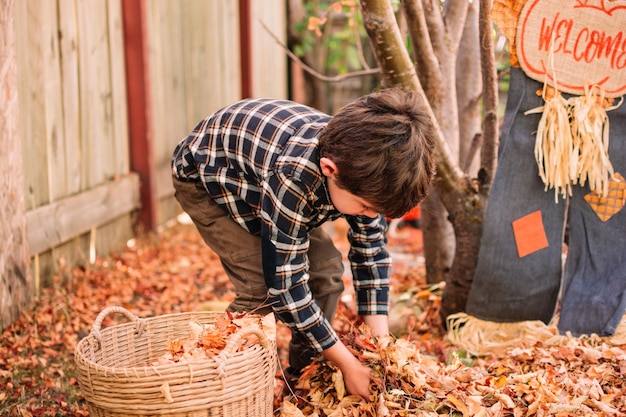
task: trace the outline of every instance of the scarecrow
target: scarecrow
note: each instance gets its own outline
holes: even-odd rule
[[[626,0],[495,0],[492,10],[493,20],[508,38],[510,50],[510,84],[501,134],[498,165],[486,214],[477,268],[465,312],[447,317],[452,341],[478,353],[513,344],[522,339],[544,339],[555,334],[579,336],[593,334],[626,341],[621,324],[626,308],[626,107],[623,102],[626,91]]]

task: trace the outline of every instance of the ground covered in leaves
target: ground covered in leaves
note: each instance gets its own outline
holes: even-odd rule
[[[620,346],[608,346],[600,341],[570,340],[570,344],[519,346],[502,355],[478,358],[472,357],[447,342],[438,318],[441,285],[425,285],[421,249],[421,233],[416,229],[402,229],[390,241],[395,261],[393,271],[393,299],[390,320],[396,339],[375,340],[354,320],[354,303],[349,280],[334,324],[343,339],[359,358],[371,366],[378,379],[371,386],[372,398],[368,404],[347,394],[335,369],[323,363],[313,363],[293,394],[283,401],[280,368],[275,379],[275,414],[284,416],[427,416],[434,415],[477,416],[562,416],[623,415],[626,411],[626,352]],[[0,416],[88,416],[89,412],[79,389],[73,357],[76,344],[89,333],[97,315],[108,306],[121,306],[142,317],[222,307],[235,296],[217,258],[202,242],[191,225],[178,223],[158,234],[142,237],[122,252],[97,261],[88,267],[62,271],[55,277],[53,286],[42,291],[29,310],[3,332],[0,339]],[[279,324],[277,328],[277,342],[281,364],[285,364],[289,331]],[[339,223],[332,231],[337,233],[336,245],[345,250],[347,243],[339,237],[344,233]],[[103,327],[127,321],[124,317],[106,316]]]

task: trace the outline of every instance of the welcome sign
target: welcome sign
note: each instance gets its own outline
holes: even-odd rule
[[[585,94],[585,87],[596,86],[602,89],[606,97],[618,97],[626,94],[626,1],[622,0],[611,1],[599,0],[528,0],[522,9],[516,35],[517,53],[521,67],[529,77],[548,84],[560,91],[580,95]]]

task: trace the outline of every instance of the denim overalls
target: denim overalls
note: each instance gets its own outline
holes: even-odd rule
[[[511,78],[501,136],[498,165],[486,214],[478,264],[466,309],[467,313],[480,319],[498,322],[538,320],[548,323],[556,313],[560,314],[558,330],[576,335],[595,333],[602,336],[612,335],[624,315],[626,307],[626,210],[623,206],[626,190],[624,182],[617,184],[616,189],[611,195],[621,208],[609,218],[603,221],[584,198],[590,192],[588,186],[573,185],[573,196],[567,200],[560,197],[556,204],[554,189],[546,189],[539,176],[534,154],[535,135],[541,114],[523,114],[529,110],[543,105],[543,99],[536,94],[544,85],[526,76],[520,68],[511,68]],[[609,156],[615,172],[626,178],[626,103],[607,112],[610,121]],[[547,246],[520,257],[513,230],[513,222],[536,211],[547,240]],[[565,264],[563,245],[566,230],[568,237]]]

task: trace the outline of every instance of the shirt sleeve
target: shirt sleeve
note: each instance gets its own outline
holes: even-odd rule
[[[378,215],[375,219],[362,216],[348,216],[347,220],[350,226],[348,237],[350,244],[350,251],[348,255],[353,276],[353,282],[356,294],[357,310],[358,315],[388,315],[389,291],[389,278],[391,266],[391,258],[385,247],[387,241],[385,232],[387,225],[384,216]]]
[[[263,268],[265,280],[268,288],[269,300],[275,312],[286,325],[299,333],[310,342],[311,346],[319,352],[328,348],[335,344],[339,338],[313,298],[308,282],[309,276],[309,267],[307,253],[309,243],[307,223],[312,212],[308,188],[283,175],[273,174],[268,177],[263,185],[262,207],[261,205],[263,222],[261,232],[263,251]]]

